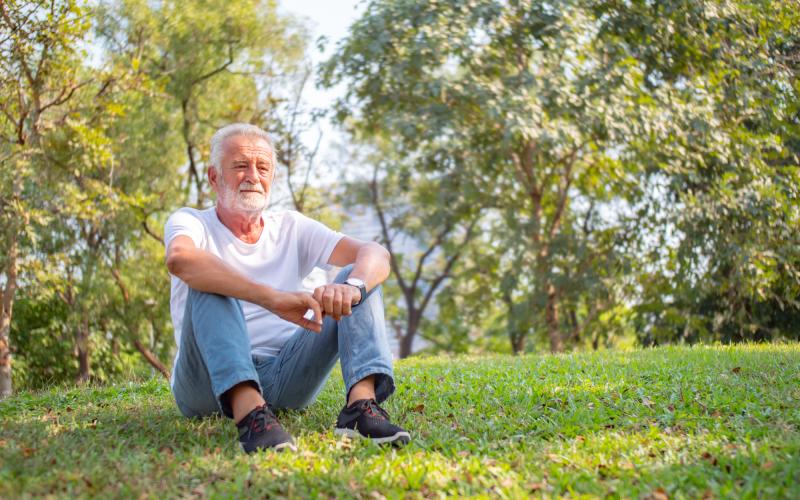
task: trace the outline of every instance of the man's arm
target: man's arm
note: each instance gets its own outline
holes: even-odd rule
[[[340,267],[345,265],[354,264],[350,277],[358,278],[365,282],[368,291],[377,286],[387,279],[390,273],[390,267],[389,252],[382,246],[375,242],[366,242],[345,236],[339,242],[331,253],[328,263]]]
[[[345,236],[337,243],[327,263],[338,266],[354,265],[349,277],[361,279],[365,284],[367,292],[380,284],[388,278],[390,272],[389,253],[384,247],[374,242],[366,242]],[[343,284],[326,284],[315,289],[313,296],[321,304],[323,312],[332,316],[338,321],[341,317],[351,314],[352,304],[358,303],[360,296],[360,291],[351,285]]]
[[[318,302],[309,294],[301,292],[284,292],[253,281],[214,255],[196,247],[192,239],[184,235],[178,235],[170,243],[166,252],[166,264],[171,274],[179,278],[192,288],[203,292],[214,293],[239,299],[256,304],[269,310],[284,319],[300,326],[317,332],[321,331],[322,311]],[[309,309],[313,310],[314,318],[309,320],[303,317]]]

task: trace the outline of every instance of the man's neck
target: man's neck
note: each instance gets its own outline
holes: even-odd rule
[[[254,243],[258,242],[264,227],[264,222],[261,216],[261,211],[247,212],[237,211],[233,211],[217,204],[216,209],[217,216],[221,223],[227,227],[234,235],[238,239],[246,243]]]

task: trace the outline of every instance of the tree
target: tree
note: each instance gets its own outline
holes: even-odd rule
[[[542,323],[552,351],[564,350],[566,335],[561,323],[567,290],[590,292],[580,281],[587,273],[571,273],[559,264],[579,265],[567,253],[578,247],[602,252],[606,249],[569,241],[582,235],[569,227],[592,207],[600,213],[599,206],[621,196],[635,182],[636,166],[621,162],[616,151],[624,144],[631,92],[625,81],[642,77],[639,70],[627,63],[624,55],[611,54],[595,41],[597,21],[588,5],[581,2],[498,2],[485,0],[465,3],[452,1],[424,3],[405,1],[373,1],[325,69],[322,80],[331,86],[346,80],[349,92],[337,104],[339,119],[362,132],[385,134],[401,145],[407,155],[424,157],[419,164],[440,172],[461,151],[470,151],[470,160],[463,166],[472,185],[470,203],[494,211],[500,224],[495,234],[500,274],[493,278],[515,324],[509,327],[515,352],[523,351],[528,330]],[[589,265],[612,265],[593,254],[581,259]],[[593,224],[609,230],[614,220]]]
[[[40,175],[46,164],[43,146],[49,136],[68,118],[76,93],[92,81],[81,78],[76,62],[82,56],[78,48],[89,27],[86,17],[87,10],[78,1],[67,0],[55,2],[4,2],[0,7],[0,108],[2,112],[0,119],[0,159],[2,163],[0,183],[3,232],[1,246],[3,276],[2,305],[0,312],[0,398],[11,394],[11,349],[9,339],[14,301],[18,286],[19,267],[25,256],[24,245],[36,243],[30,227],[46,216],[36,208],[40,200],[48,196],[48,186],[40,182]]]
[[[270,114],[280,98],[276,89],[284,78],[294,74],[305,50],[306,36],[302,27],[290,17],[279,15],[275,1],[248,0],[233,3],[220,0],[204,2],[203,8],[187,8],[183,2],[168,1],[155,4],[138,0],[127,0],[102,6],[98,12],[100,34],[117,64],[133,69],[157,83],[161,90],[160,97],[168,99],[172,110],[176,113],[177,125],[185,149],[186,175],[183,185],[186,203],[203,206],[208,194],[204,181],[202,158],[207,157],[207,146],[214,131],[225,123],[244,121],[258,124]]]
[[[2,95],[5,106],[4,123],[3,178],[19,180],[17,197],[3,196],[4,216],[13,221],[7,206],[26,216],[24,239],[5,239],[12,258],[11,274],[4,274],[5,297],[12,297],[16,285],[24,286],[24,318],[11,326],[9,306],[3,310],[13,337],[26,346],[49,329],[60,338],[69,333],[74,349],[75,375],[78,380],[104,379],[115,374],[137,353],[165,376],[169,373],[161,360],[172,352],[166,273],[152,273],[152,268],[163,269],[163,244],[157,228],[171,210],[192,200],[202,205],[206,195],[201,173],[203,147],[213,130],[228,121],[258,121],[272,110],[276,97],[270,86],[278,87],[280,72],[292,70],[305,45],[304,33],[293,20],[278,15],[273,2],[207,3],[204,9],[187,9],[179,3],[130,1],[79,8],[72,2],[3,5],[8,19],[19,21],[1,45],[11,91]],[[32,356],[54,359],[45,351],[49,345],[54,356],[60,352],[50,342],[19,355],[30,370],[47,366]],[[93,58],[77,50],[93,25],[97,36]],[[5,160],[15,159],[36,175],[16,176]],[[39,68],[42,78],[29,85],[24,65]],[[53,310],[52,321],[43,321],[31,311]],[[45,29],[53,29],[64,38],[51,43]],[[19,136],[26,140],[19,153],[10,146]],[[36,141],[24,135],[33,123]],[[44,110],[31,107],[40,96]],[[16,238],[18,226],[4,226]],[[45,378],[29,371],[30,380]],[[31,112],[42,119],[32,121]]]
[[[727,341],[764,340],[797,335],[800,307],[795,297],[800,293],[798,239],[798,145],[800,52],[800,14],[790,3],[753,1],[708,3],[690,0],[662,4],[596,2],[596,10],[603,21],[600,29],[610,49],[627,53],[644,69],[645,79],[641,99],[644,120],[636,125],[636,140],[630,142],[627,154],[646,168],[644,199],[640,204],[635,224],[648,232],[638,252],[649,257],[640,268],[642,297],[638,310],[643,343],[713,339]]]
[[[397,330],[400,357],[404,358],[412,354],[412,346],[434,296],[452,275],[459,259],[474,237],[480,220],[480,211],[469,205],[461,192],[457,165],[448,173],[436,173],[427,176],[417,175],[412,179],[408,168],[398,168],[394,161],[402,161],[384,148],[382,159],[375,158],[372,178],[367,183],[367,203],[376,213],[380,227],[380,240],[390,252],[392,273],[405,307],[405,320]]]

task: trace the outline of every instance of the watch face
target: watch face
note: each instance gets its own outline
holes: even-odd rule
[[[346,283],[357,287],[364,286],[364,282],[361,280],[357,278],[347,278]]]

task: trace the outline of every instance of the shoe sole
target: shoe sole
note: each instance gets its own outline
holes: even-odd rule
[[[385,444],[389,443],[406,444],[410,441],[410,434],[405,431],[401,431],[394,434],[394,435],[381,438],[372,438],[364,436],[355,430],[347,428],[336,428],[333,434],[340,436],[346,436],[352,438],[366,439],[378,444]]]
[[[280,452],[288,450],[292,452],[296,452],[297,450],[295,445],[291,443],[282,443],[273,447],[267,448],[263,448],[255,450],[254,452],[259,451],[275,451]],[[245,449],[243,444],[239,443],[240,447],[243,452],[248,453]]]

